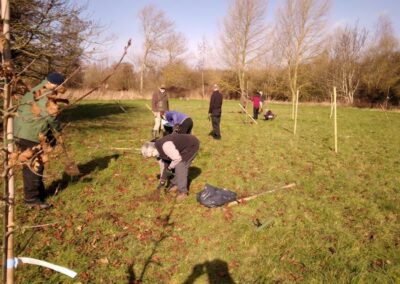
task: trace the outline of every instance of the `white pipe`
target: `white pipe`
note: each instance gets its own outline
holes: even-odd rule
[[[78,274],[74,271],[64,267],[57,265],[44,261],[32,258],[26,257],[18,257],[14,259],[16,268],[19,262],[26,264],[31,264],[46,267],[53,270],[61,273],[73,278]]]

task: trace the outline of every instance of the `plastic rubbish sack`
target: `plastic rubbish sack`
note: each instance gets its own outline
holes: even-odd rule
[[[218,188],[209,184],[205,184],[204,188],[201,192],[197,193],[197,201],[201,204],[207,207],[211,208],[221,206],[225,204],[230,202],[235,201],[237,196],[236,193],[225,189]]]
[[[271,110],[268,110],[264,115],[265,120],[272,120],[276,117],[276,113],[275,115]]]

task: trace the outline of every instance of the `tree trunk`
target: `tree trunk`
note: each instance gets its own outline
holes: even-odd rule
[[[140,72],[140,83],[139,92],[142,97],[143,94],[143,88],[144,82],[143,84],[144,78],[144,64],[142,64]]]

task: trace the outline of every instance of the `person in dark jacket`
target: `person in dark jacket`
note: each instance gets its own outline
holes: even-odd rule
[[[210,99],[209,110],[208,112],[209,118],[211,117],[213,131],[209,134],[213,136],[213,138],[218,140],[221,139],[220,126],[222,107],[223,98],[221,93],[219,91],[218,85],[214,85],[214,90],[212,94]]]
[[[180,201],[186,198],[188,194],[188,174],[189,168],[199,149],[200,142],[195,136],[188,134],[178,134],[174,133],[163,137],[154,142],[148,142],[143,145],[141,149],[142,155],[145,157],[157,157],[160,167],[160,182],[158,189],[165,185],[169,177],[173,177],[170,181],[172,186],[171,189],[177,189],[179,193],[176,200]]]
[[[191,134],[191,131],[193,127],[193,121],[188,115],[175,111],[166,111],[165,113],[161,112],[162,118],[163,118],[167,121],[170,126],[172,127],[173,131],[179,134]]]
[[[161,112],[164,112],[169,110],[169,105],[168,96],[166,92],[166,89],[164,85],[161,85],[158,91],[154,92],[152,96],[152,110],[154,117],[155,122],[154,125],[152,132],[152,138],[155,139],[160,136],[160,129],[162,128],[161,119]]]
[[[50,133],[55,137],[57,133],[61,130],[60,125],[56,118],[58,111],[50,97],[54,96],[55,89],[64,82],[63,76],[58,73],[50,73],[47,78],[24,95],[20,102],[14,122],[14,133],[16,145],[21,153],[32,153],[40,148],[42,140]],[[39,155],[31,157],[33,160],[28,165],[24,163],[22,172],[23,174],[24,200],[26,205],[30,207],[38,207],[43,210],[52,206],[44,201],[44,185],[43,180],[44,164],[41,157]]]

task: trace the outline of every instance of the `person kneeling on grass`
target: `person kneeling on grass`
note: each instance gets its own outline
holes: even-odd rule
[[[172,126],[173,132],[175,132],[179,134],[191,134],[191,131],[193,127],[193,121],[188,115],[175,111],[166,111],[161,113],[161,115],[168,123],[168,124]]]
[[[160,183],[157,189],[160,189],[165,186],[168,178],[171,178],[170,183],[171,183],[170,192],[178,191],[177,201],[182,201],[188,196],[188,174],[189,168],[199,149],[200,142],[195,136],[188,134],[179,134],[173,133],[157,140],[154,142],[147,142],[142,146],[141,150],[143,157],[157,157],[160,167]]]

